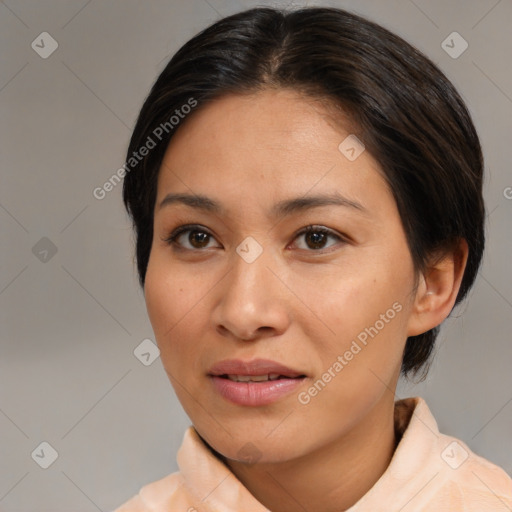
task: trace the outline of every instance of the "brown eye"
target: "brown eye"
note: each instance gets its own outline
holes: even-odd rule
[[[327,235],[324,232],[316,231],[305,232],[305,238],[306,242],[310,248],[317,249],[323,248],[324,245],[327,239]]]
[[[332,244],[325,246],[330,238],[342,243],[346,242],[341,236],[326,228],[314,226],[309,226],[297,234],[296,239],[303,237],[306,246],[305,249],[308,250],[318,251],[336,244]],[[298,248],[304,249],[304,247],[300,247]]]
[[[167,238],[164,241],[171,245],[175,246],[175,248],[187,250],[199,250],[208,248],[208,244],[213,237],[208,231],[200,226],[192,225],[187,226],[182,226],[178,228]]]
[[[189,233],[188,240],[191,244],[193,246],[197,248],[201,248],[205,246],[203,244],[208,242],[210,235],[207,233],[195,230],[190,230]]]

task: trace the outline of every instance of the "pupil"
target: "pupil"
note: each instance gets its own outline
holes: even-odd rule
[[[206,233],[197,231],[192,231],[189,236],[189,240],[193,246],[201,246],[201,243],[205,241],[210,236]]]
[[[317,232],[312,232],[307,234],[307,236],[308,240],[312,241],[312,245],[316,248],[323,245],[325,234]]]

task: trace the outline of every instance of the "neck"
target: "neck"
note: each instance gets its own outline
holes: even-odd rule
[[[390,462],[397,444],[394,426],[394,398],[386,393],[382,399],[361,422],[349,432],[315,451],[295,459],[282,462],[249,465],[235,460],[224,460],[231,470],[260,503],[273,512],[295,512],[299,510],[321,512],[338,512],[348,509],[363,497],[384,473]]]

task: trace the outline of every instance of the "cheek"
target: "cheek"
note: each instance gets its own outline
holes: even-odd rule
[[[162,257],[153,253],[149,261],[146,275],[144,292],[147,311],[160,351],[165,352],[172,340],[176,338],[175,334],[179,331],[181,325],[191,312],[192,306],[188,304],[194,300],[190,296],[191,284],[183,279],[183,273],[178,272],[163,261]]]
[[[187,368],[191,368],[198,364],[197,351],[208,316],[207,307],[208,290],[214,285],[203,272],[185,272],[183,268],[169,263],[169,259],[162,251],[153,253],[148,264],[144,290],[146,306],[150,322],[152,326],[161,355],[162,362],[167,370],[177,374]]]
[[[336,376],[316,404],[319,410],[335,403],[343,410],[352,410],[356,418],[356,409],[371,405],[375,401],[393,384],[395,376],[400,367],[406,335],[407,317],[409,313],[407,299],[411,277],[404,261],[403,271],[393,270],[380,266],[339,281],[337,286],[330,285],[329,292],[323,295],[316,293],[313,297],[317,304],[321,304],[318,314],[335,333],[324,337],[321,359],[323,372],[331,370]],[[314,332],[310,339],[315,340]],[[324,374],[327,380],[331,377]]]
[[[308,336],[311,341],[321,336],[328,342],[329,356],[340,351],[361,333],[378,322],[377,327],[381,327],[380,315],[385,315],[385,320],[390,320],[382,330],[397,332],[401,330],[403,313],[397,314],[396,309],[405,310],[405,301],[412,282],[412,274],[405,260],[401,268],[383,257],[379,258],[370,249],[367,255],[358,254],[345,258],[342,265],[327,265],[322,271],[306,272],[292,284],[295,294],[302,298],[305,305],[303,320],[309,318],[303,325],[309,330]],[[393,309],[395,303],[399,304]]]
[[[194,301],[194,289],[198,295],[200,291],[195,284],[179,269],[174,265],[170,264],[169,260],[161,250],[153,249],[148,263],[144,291],[146,306],[151,323],[157,337],[162,335],[177,325],[180,319],[184,317],[191,308],[189,304]]]
[[[152,257],[148,265],[145,281],[144,291],[146,306],[149,318],[158,342],[166,329],[170,329],[174,323],[174,317],[177,309],[173,306],[177,303],[176,298],[177,298],[168,274],[167,275],[158,263],[158,259]]]

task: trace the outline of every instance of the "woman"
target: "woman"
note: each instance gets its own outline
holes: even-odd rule
[[[394,402],[398,376],[426,372],[440,323],[468,292],[476,276],[484,246],[483,161],[478,137],[462,99],[438,68],[409,44],[376,24],[339,9],[309,8],[288,12],[262,7],[222,19],[186,43],[173,57],[156,82],[141,111],[128,151],[123,200],[135,226],[138,273],[164,367],[193,426],[188,429],[177,457],[180,471],[146,486],[117,511],[344,511],[512,511],[512,480],[503,470],[471,452],[465,443],[440,433],[425,401],[418,397]]]

